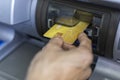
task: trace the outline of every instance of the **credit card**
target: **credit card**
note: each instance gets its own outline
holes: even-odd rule
[[[81,33],[88,27],[89,23],[87,22],[80,21],[78,24],[72,27],[62,25],[58,24],[56,24],[47,31],[43,36],[48,38],[52,38],[58,34],[60,34],[64,41],[65,42],[69,44],[73,44],[77,39],[80,33]]]

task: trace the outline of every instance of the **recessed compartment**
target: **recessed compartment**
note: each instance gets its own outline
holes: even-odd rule
[[[75,25],[80,21],[82,21],[89,22],[90,24],[85,31],[85,32],[92,41],[93,42],[92,47],[93,45],[93,51],[97,54],[99,54],[99,44],[100,28],[101,28],[103,23],[102,22],[104,19],[103,15],[105,14],[103,13],[104,14],[99,14],[92,12],[84,10],[74,7],[66,5],[60,4],[51,3],[50,5],[49,3],[47,18],[47,22],[48,26],[47,24],[48,28],[47,26],[48,29],[52,27],[53,25],[57,23],[58,24],[65,25],[69,27],[71,27]],[[74,43],[77,44],[79,43]]]
[[[71,27],[77,24],[79,21],[83,21],[88,22],[90,23],[86,30],[84,31],[92,41],[93,52],[98,55],[109,57],[113,57],[113,48],[115,33],[113,33],[111,36],[111,28],[113,32],[117,32],[116,31],[117,27],[114,28],[114,27],[110,25],[114,21],[110,21],[116,17],[114,16],[118,16],[119,15],[114,15],[112,9],[111,9],[107,7],[97,6],[93,4],[94,5],[88,4],[90,3],[79,2],[75,0],[50,0],[52,1],[47,0],[42,6],[41,10],[39,6],[37,9],[36,22],[36,24],[38,32],[40,35],[41,36],[50,29],[53,25],[58,24],[64,25],[70,27]],[[117,23],[117,18],[115,24],[116,25]],[[109,38],[111,37],[112,39]],[[78,44],[80,43],[75,43]],[[43,9],[44,7],[44,11]],[[108,46],[109,45],[111,46]],[[111,48],[108,48],[109,47]]]

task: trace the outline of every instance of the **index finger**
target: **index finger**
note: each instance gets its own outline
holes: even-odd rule
[[[80,43],[79,47],[77,48],[79,48],[83,47],[87,49],[92,50],[92,46],[90,45],[92,45],[92,41],[89,39],[85,33],[83,33],[79,35],[78,39]]]
[[[45,49],[53,50],[57,50],[62,49],[63,43],[63,39],[61,37],[57,36],[53,38],[52,38],[44,48]]]

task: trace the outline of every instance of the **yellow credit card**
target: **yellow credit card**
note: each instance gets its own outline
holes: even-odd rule
[[[61,36],[65,42],[69,44],[73,44],[78,37],[79,34],[81,33],[88,27],[89,23],[87,22],[80,21],[78,24],[72,27],[65,26],[58,24],[56,24],[47,31],[44,35],[44,37],[51,38],[52,38],[58,34],[61,34]]]

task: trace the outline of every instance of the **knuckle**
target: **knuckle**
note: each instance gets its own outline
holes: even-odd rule
[[[92,69],[90,68],[88,68],[86,72],[86,78],[89,78],[90,77],[92,73]]]
[[[49,50],[50,47],[51,49],[51,44],[47,44],[46,46],[41,49],[44,50]]]
[[[83,47],[82,45],[79,49],[78,47],[78,51],[86,54],[90,54],[91,53],[91,49],[90,49],[87,47],[83,45]]]
[[[88,41],[91,45],[92,41],[92,40],[88,39]]]
[[[92,41],[88,38],[86,38],[85,41],[87,44],[92,44]]]
[[[49,41],[54,44],[54,43],[61,42],[62,42],[62,38],[58,37],[54,37],[56,38],[53,38]]]
[[[93,54],[90,50],[86,50],[84,47],[82,50],[79,50],[79,55],[81,58],[81,55],[83,59],[87,64],[92,63],[93,59]]]
[[[93,56],[88,54],[86,57],[86,64],[87,64],[91,65],[93,61]]]

